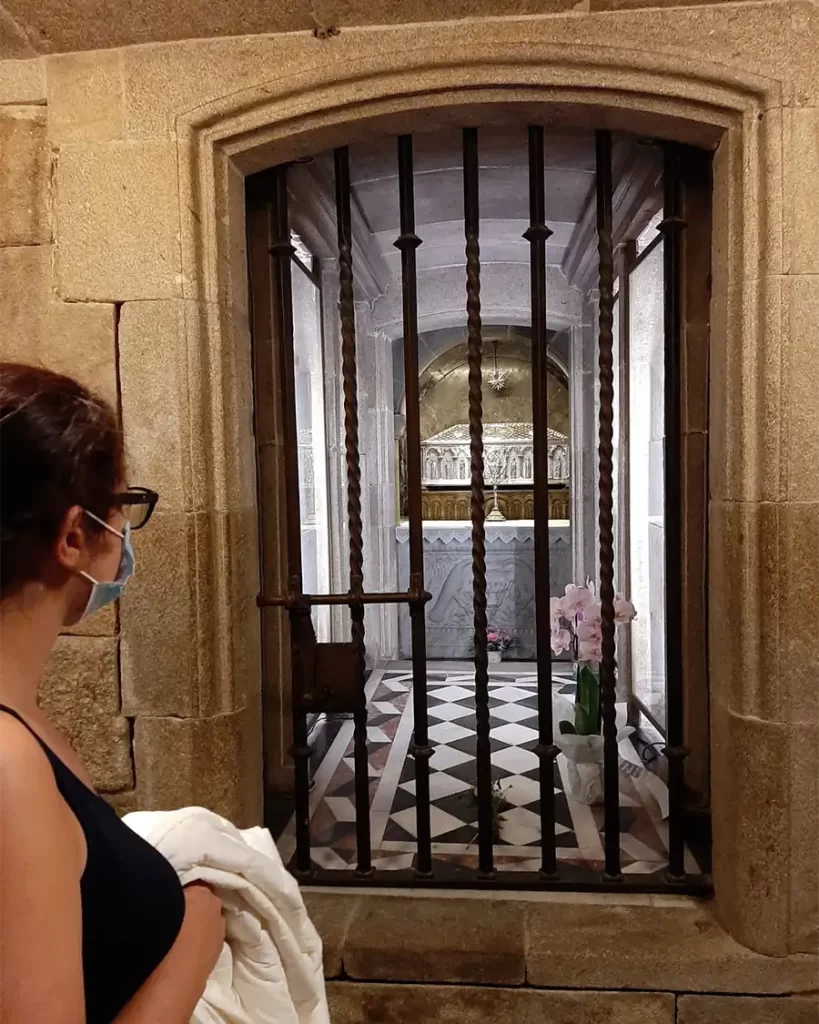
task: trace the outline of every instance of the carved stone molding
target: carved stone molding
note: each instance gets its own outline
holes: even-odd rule
[[[469,490],[429,490],[422,492],[422,514],[425,521],[435,522],[446,521],[468,521],[470,517],[470,499]],[[533,517],[533,496],[531,490],[506,490],[498,492],[498,508],[507,521],[531,521]],[[570,517],[570,490],[566,487],[556,487],[549,490],[549,516],[551,521],[568,521]],[[492,508],[493,500],[491,496],[486,501],[487,513]]]

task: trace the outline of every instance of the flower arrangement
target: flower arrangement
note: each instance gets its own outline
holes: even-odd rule
[[[550,606],[551,628],[551,646],[555,655],[570,651],[576,666],[576,690],[573,722],[564,718],[558,722],[560,734],[584,736],[599,735],[601,731],[601,716],[599,666],[602,656],[602,634],[601,603],[596,596],[594,584],[587,580],[586,586],[567,585],[563,598],[552,598]],[[615,624],[624,624],[634,619],[636,615],[632,602],[618,594],[614,602]]]
[[[516,639],[508,631],[489,627],[487,630],[487,652],[493,652],[504,653],[516,644]]]

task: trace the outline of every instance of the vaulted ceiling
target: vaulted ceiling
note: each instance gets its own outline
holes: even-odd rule
[[[522,237],[529,224],[527,131],[524,126],[509,130],[485,129],[479,134],[481,240],[481,263],[528,263],[530,246]],[[414,145],[416,231],[423,241],[417,256],[419,270],[464,265],[463,194],[462,152],[459,132],[415,136]],[[594,138],[588,131],[574,135],[549,135],[546,150],[546,221],[554,233],[547,245],[547,262],[559,267],[594,185]],[[393,274],[400,272],[400,254],[394,246],[399,221],[396,146],[391,138],[351,150],[351,176],[353,195],[381,253]]]
[[[547,264],[563,273],[567,284],[587,288],[596,262],[595,138],[591,130],[561,130],[547,133],[545,140],[545,220],[553,233],[547,244]],[[486,127],[479,130],[480,248],[483,280],[487,282],[503,268],[529,266],[530,246],[523,236],[529,225],[529,165],[525,124],[506,128]],[[465,268],[464,210],[461,132],[453,130],[413,136],[416,234],[423,240],[416,257],[420,278]],[[395,247],[400,222],[396,140],[392,136],[349,147],[354,239],[361,273],[369,274],[371,294],[379,294],[400,277],[400,253]],[[616,138],[613,158],[615,243],[627,232],[639,232],[660,204],[658,153],[623,136]],[[332,154],[324,153],[292,168],[289,179],[293,201],[293,221],[317,256],[332,257],[335,253],[334,171]]]

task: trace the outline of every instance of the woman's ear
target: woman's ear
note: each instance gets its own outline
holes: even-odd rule
[[[76,573],[84,570],[90,561],[89,538],[85,514],[81,506],[73,506],[66,513],[61,524],[58,536],[53,549],[54,555],[58,563],[66,570],[72,573]]]

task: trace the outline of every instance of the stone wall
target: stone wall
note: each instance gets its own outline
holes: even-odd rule
[[[62,300],[53,280],[55,241],[52,177],[53,157],[49,136],[44,67],[41,61],[0,64],[0,236],[0,353],[3,359],[37,363],[78,378],[117,406],[116,306],[108,302],[70,303]],[[119,626],[115,608],[109,608],[59,640],[43,686],[42,703],[61,725],[84,761],[96,786],[106,793],[124,793],[134,788],[130,723],[121,710],[119,671]]]
[[[815,325],[819,319],[819,9],[807,0],[617,10],[622,5],[529,17],[483,18],[465,20],[344,31],[323,39],[306,32],[135,46],[133,11],[124,4],[122,19],[49,18],[56,4],[37,5],[40,34],[2,13],[4,55],[77,47],[79,39],[123,48],[0,62],[2,228],[2,351],[71,371],[120,401],[135,480],[162,491],[162,507],[136,549],[139,569],[121,610],[121,633],[112,614],[89,627],[97,634],[63,638],[46,693],[104,789],[120,791],[120,806],[204,802],[244,823],[259,819],[261,798],[258,548],[244,245],[243,175],[304,154],[377,134],[509,118],[621,128],[716,148],[710,386],[710,674],[716,911],[731,935],[767,954],[816,950],[819,915],[819,698],[815,682],[819,639],[812,610],[819,587],[819,416]],[[178,35],[170,9],[159,40]],[[386,18],[413,17],[412,3]],[[66,700],[72,682],[87,699]]]
[[[215,468],[215,452],[204,452],[195,472],[183,467],[179,452],[191,430],[186,407],[170,395],[183,373],[184,348],[194,336],[213,329],[213,308],[168,297],[138,301],[106,272],[107,256],[138,222],[144,199],[136,184],[157,175],[148,158],[131,166],[121,150],[114,197],[78,196],[89,183],[86,156],[102,174],[95,142],[120,132],[109,58],[73,58],[79,80],[47,80],[43,61],[0,61],[0,357],[42,365],[73,376],[106,398],[123,416],[131,480],[150,484],[161,492],[161,504],[146,535],[134,537],[138,569],[121,608],[108,608],[60,638],[42,687],[41,701],[79,752],[97,788],[120,810],[201,803],[249,825],[260,819],[260,697],[254,579],[258,577],[254,469],[251,457],[229,483],[230,498],[223,508],[203,509],[202,495]],[[230,398],[239,407],[246,438],[250,437],[249,337],[239,312],[229,322],[238,342],[230,357],[243,359],[240,385]],[[189,646],[190,631],[198,621],[207,629],[208,621],[227,638],[228,674],[207,645]],[[143,241],[162,266],[174,233],[170,192],[156,198],[170,233],[159,239],[153,229]],[[80,227],[86,206],[111,219],[111,234],[96,253]],[[207,549],[206,524],[240,557],[228,565]],[[100,268],[76,279],[75,261],[90,258]],[[164,294],[150,279],[136,296]],[[215,683],[211,693],[199,686],[202,672]],[[150,376],[165,382],[157,392],[145,385]],[[234,643],[236,622],[245,640]],[[66,231],[66,219],[80,229]]]
[[[430,891],[406,897],[373,893],[366,896],[306,891],[306,902],[324,942],[324,960],[333,1020],[343,1024],[399,1024],[412,1019],[437,1024],[559,1021],[566,1024],[631,1024],[638,1020],[658,1024],[815,1024],[819,1011],[818,980],[815,959],[803,954],[775,960],[749,951],[728,937],[706,909],[683,897],[603,896],[546,893],[529,900],[519,894],[442,897]]]

